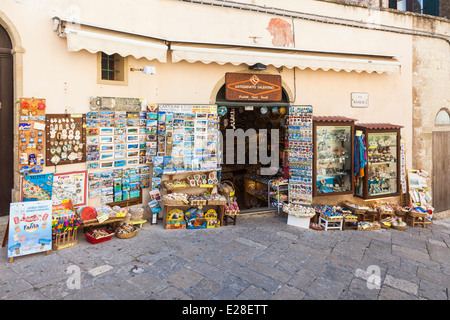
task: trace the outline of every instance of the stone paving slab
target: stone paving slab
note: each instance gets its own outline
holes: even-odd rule
[[[287,225],[286,218],[269,214],[247,216],[240,215],[236,224],[215,229],[191,230],[166,230],[160,225],[143,224],[136,237],[126,240],[114,238],[107,242],[93,245],[86,241],[80,230],[77,246],[57,251],[51,251],[49,255],[42,253],[15,258],[11,264],[8,259],[6,248],[0,248],[0,299],[11,300],[235,300],[443,300],[449,300],[450,280],[450,219],[436,221],[425,229],[418,227],[405,230],[344,231],[332,230],[327,232],[302,229]],[[0,223],[0,231],[5,229],[4,218]]]

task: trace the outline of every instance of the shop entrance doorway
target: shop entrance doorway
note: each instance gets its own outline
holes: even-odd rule
[[[5,29],[0,24],[0,152],[0,175],[1,179],[0,188],[0,216],[9,215],[9,206],[11,202],[13,183],[13,110],[14,106],[13,101],[13,57],[11,52],[12,48],[11,40]]]
[[[273,103],[259,103],[233,102],[225,100],[224,95],[225,88],[222,87],[217,96],[216,103],[219,109],[220,123],[220,131],[222,135],[221,182],[229,181],[235,190],[235,196],[242,214],[271,211],[277,211],[277,205],[287,198],[287,185],[278,189],[273,187],[273,182],[285,178],[284,166],[286,118],[289,108],[289,102],[286,94],[283,89],[283,98],[281,102]]]
[[[432,176],[433,200],[433,207],[435,208],[435,212],[440,212],[450,210],[450,183],[449,185],[450,177],[450,131],[443,131],[439,132],[433,132],[432,138],[433,158],[433,172]]]

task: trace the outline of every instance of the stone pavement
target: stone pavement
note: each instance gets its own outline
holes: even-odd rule
[[[352,300],[413,300],[417,299],[448,300],[450,285],[450,219],[436,221],[426,229],[420,227],[409,228],[405,231],[392,230],[360,231],[317,231],[298,228],[286,225],[286,218],[265,214],[239,217],[236,226],[226,226],[216,229],[186,230],[164,230],[161,224],[156,225],[144,224],[135,238],[123,240],[114,237],[110,241],[94,245],[87,242],[83,234],[78,235],[79,244],[71,248],[15,258],[11,264],[7,258],[6,247],[0,249],[0,299],[5,300],[79,300],[141,300],[145,299],[164,300],[174,299],[189,300]],[[4,226],[0,233],[3,236]]]

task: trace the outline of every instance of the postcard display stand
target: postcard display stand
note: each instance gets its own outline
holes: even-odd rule
[[[92,110],[86,114],[86,158],[88,173],[88,190],[90,198],[101,197],[101,203],[122,206],[133,205],[142,203],[142,189],[150,187],[150,165],[152,157],[156,155],[156,149],[157,111],[154,106],[150,106],[149,112],[127,111]]]
[[[45,151],[44,147],[45,141],[45,121],[46,99],[22,98],[20,102],[19,115],[19,170],[20,174],[38,173],[42,172],[45,162],[44,155]]]
[[[288,143],[289,149],[289,170],[290,174],[288,192],[289,204],[311,206],[312,202],[313,144],[313,137],[312,133],[313,125],[312,114],[313,116],[313,110],[312,106],[289,106],[289,113]],[[305,228],[309,228],[310,218],[296,217],[288,214],[288,224]]]
[[[153,162],[153,168],[152,189],[164,189],[169,193],[184,193],[192,195],[201,192],[207,191],[211,193],[218,184],[218,158],[217,154],[218,132],[218,117],[216,105],[159,105],[158,124],[158,149],[157,156]],[[208,214],[217,217],[222,225],[224,205],[216,205],[219,210],[209,209],[203,215],[203,207],[209,202],[199,196],[197,200],[192,200],[176,205],[170,202],[163,201],[165,208],[163,218],[164,228],[169,229],[215,227],[220,225],[211,226],[206,222]],[[193,207],[185,212],[175,207]]]

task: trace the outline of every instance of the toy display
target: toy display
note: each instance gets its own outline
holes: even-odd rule
[[[220,227],[220,221],[218,217],[217,212],[213,209],[209,209],[205,214],[205,218],[207,222],[207,228],[216,228]]]
[[[186,227],[186,222],[184,219],[184,213],[182,210],[178,209],[173,209],[168,212],[168,214],[166,222],[166,228],[169,229],[185,229]]]
[[[23,175],[42,172],[45,162],[45,146],[46,99],[23,98],[20,100],[19,121],[19,173]]]
[[[86,132],[85,128],[86,124],[86,115],[78,114],[47,114],[46,119],[46,166],[52,166],[77,163],[86,162]]]

